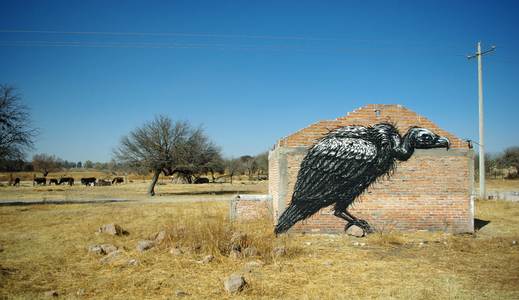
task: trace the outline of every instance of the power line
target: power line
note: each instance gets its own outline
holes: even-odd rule
[[[168,32],[116,32],[94,31],[62,31],[40,30],[24,30],[0,29],[0,33],[24,33],[47,34],[77,35],[118,36],[147,36],[164,37],[168,36],[183,37],[203,37],[226,38],[239,38],[254,39],[277,40],[307,40],[322,41],[327,40],[332,41],[338,39],[332,38],[294,36],[283,36],[261,35],[230,34],[199,33],[190,33]]]
[[[60,41],[38,40],[10,40],[0,41],[0,47],[59,47],[82,48],[125,48],[148,49],[206,49],[229,50],[286,51],[307,52],[311,53],[320,52],[332,52],[339,53],[359,51],[377,51],[400,50],[400,47],[384,46],[355,46],[349,47],[331,46],[315,45],[267,44],[251,44],[229,43],[168,43],[146,42],[109,42],[87,41]],[[449,56],[459,56],[462,54],[448,53]],[[428,51],[432,49],[423,49]]]

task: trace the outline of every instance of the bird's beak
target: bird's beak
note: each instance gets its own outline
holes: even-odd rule
[[[445,147],[448,151],[450,147],[450,142],[448,138],[444,137],[439,137],[436,143],[437,147]]]

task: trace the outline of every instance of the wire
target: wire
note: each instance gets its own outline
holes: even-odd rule
[[[328,40],[338,40],[333,38],[320,38],[296,36],[282,36],[260,35],[251,35],[229,34],[198,33],[187,33],[165,32],[115,32],[93,31],[60,31],[38,30],[22,30],[0,29],[0,33],[26,33],[49,34],[79,35],[97,35],[120,36],[166,36],[189,37],[204,37],[227,38],[240,38],[255,39],[278,40],[313,40],[317,41]]]

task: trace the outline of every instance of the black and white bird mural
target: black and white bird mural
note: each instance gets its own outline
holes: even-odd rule
[[[448,139],[438,135],[425,128],[411,127],[406,134],[402,137],[394,125],[387,123],[381,123],[371,126],[350,126],[342,127],[332,131],[322,138],[311,148],[302,161],[290,204],[279,218],[275,230],[276,235],[285,232],[298,222],[311,216],[323,208],[334,204],[334,215],[346,221],[346,230],[349,226],[356,225],[362,228],[366,234],[374,231],[365,220],[358,219],[347,211],[348,207],[374,182],[385,175],[390,175],[395,168],[397,161],[406,161],[412,156],[414,149],[449,148],[450,143]]]

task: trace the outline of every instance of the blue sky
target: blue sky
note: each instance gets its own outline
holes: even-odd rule
[[[519,53],[519,5],[511,1],[156,1],[0,1],[0,67],[0,83],[17,86],[31,110],[34,124],[41,132],[36,143],[36,153],[50,153],[71,161],[108,161],[121,136],[159,114],[201,125],[228,157],[259,153],[270,148],[276,140],[318,120],[335,118],[367,103],[392,103],[401,104],[429,118],[443,128],[463,138],[477,139],[477,62],[464,57],[474,51],[476,42],[481,39],[484,49],[496,44],[497,50],[483,59],[484,75],[487,150],[494,153],[519,143],[517,120],[518,109],[519,59],[513,55]]]

